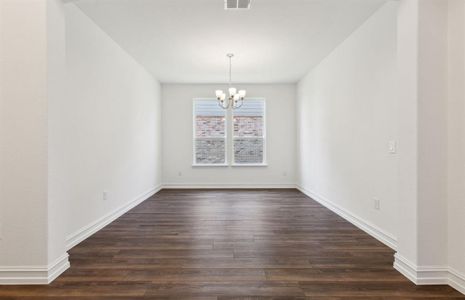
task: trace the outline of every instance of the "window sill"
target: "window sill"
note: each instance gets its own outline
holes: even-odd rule
[[[265,164],[230,164],[232,165],[226,164],[192,164],[192,167],[196,168],[201,167],[199,168],[206,167],[246,167],[268,167],[268,164],[264,163]]]
[[[268,167],[268,164],[267,163],[263,163],[261,164],[233,164],[230,166],[235,167]]]
[[[226,164],[192,164],[192,167],[196,167],[194,168],[201,167],[227,167],[230,165]]]

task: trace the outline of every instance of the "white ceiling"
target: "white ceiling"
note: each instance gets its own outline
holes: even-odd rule
[[[228,62],[225,55],[229,52],[236,53],[233,62],[233,81],[244,83],[259,83],[296,82],[327,55],[387,0],[252,0],[251,11],[224,11],[223,0],[80,0],[75,3],[131,55],[151,72],[156,78],[165,83],[218,83],[227,81]]]

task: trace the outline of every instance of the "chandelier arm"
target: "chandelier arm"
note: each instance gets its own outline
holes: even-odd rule
[[[229,107],[229,101],[226,101],[227,104],[225,107],[224,104],[221,104],[225,102],[225,101],[218,101],[219,108],[220,107],[223,109],[228,109]]]
[[[245,99],[241,99],[240,101],[240,105],[236,106],[233,106],[234,109],[237,109],[243,106],[244,100]]]

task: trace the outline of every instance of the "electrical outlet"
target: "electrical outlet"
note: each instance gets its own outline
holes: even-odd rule
[[[380,200],[376,198],[373,198],[374,203],[374,207],[376,210],[380,210]]]
[[[108,194],[107,191],[103,191],[102,199],[105,200],[109,199],[108,198]]]
[[[182,176],[182,172],[178,172],[178,176],[181,177]]]
[[[284,172],[282,173],[283,177],[287,177],[287,172]]]
[[[3,230],[2,223],[0,223],[0,241],[3,240]]]

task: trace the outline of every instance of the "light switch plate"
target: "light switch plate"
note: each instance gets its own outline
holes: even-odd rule
[[[397,152],[397,142],[393,140],[392,140],[388,142],[388,150],[390,154],[396,154]]]
[[[373,198],[374,202],[374,207],[376,210],[380,210],[380,200],[376,198]]]

